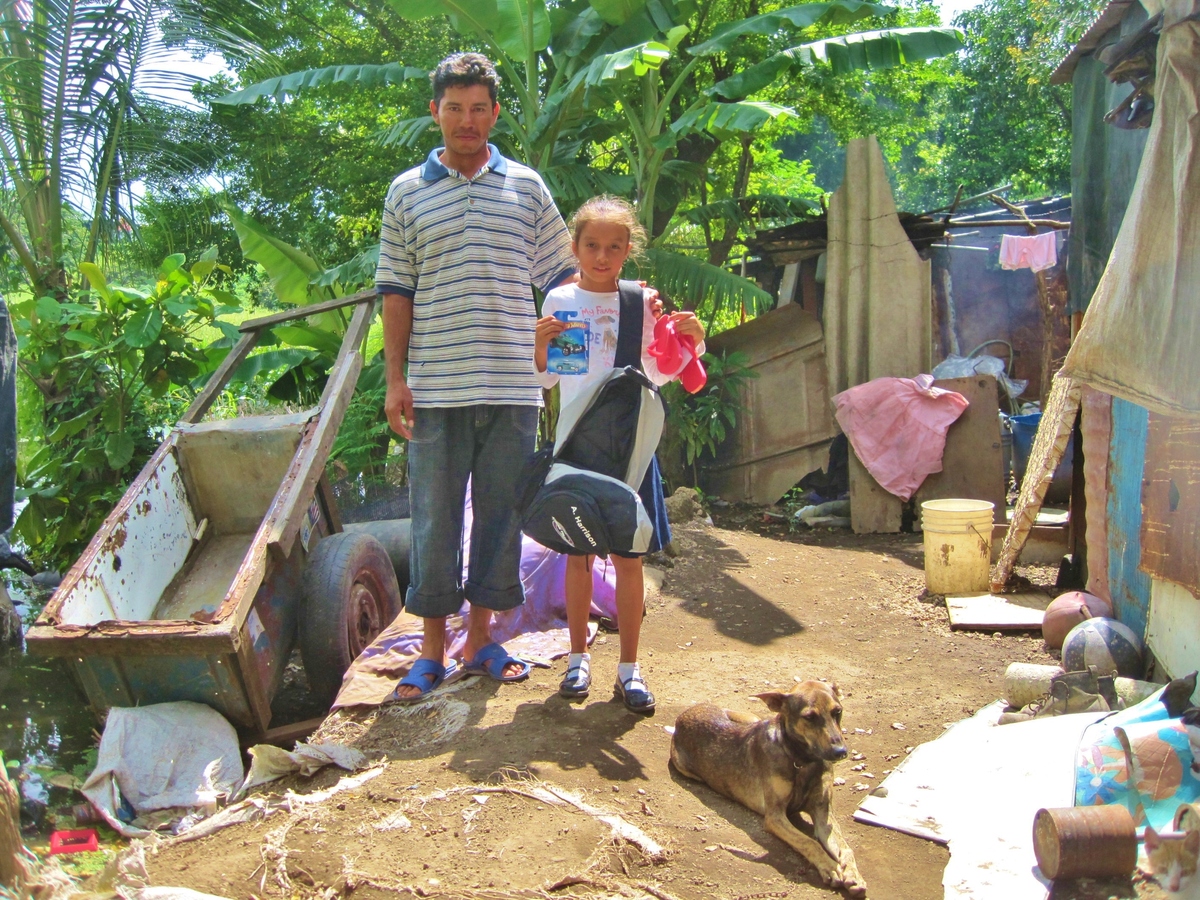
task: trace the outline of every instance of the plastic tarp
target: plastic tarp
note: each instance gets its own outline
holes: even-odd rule
[[[1134,190],[1106,268],[1083,320],[1083,324],[1062,370],[1064,375],[1165,415],[1200,416],[1200,353],[1196,353],[1196,338],[1200,331],[1200,158],[1200,20],[1200,0],[1168,0],[1163,6],[1163,26],[1159,41],[1155,94],[1156,106]],[[1153,0],[1145,0],[1150,13],[1156,13]]]
[[[831,396],[881,376],[906,377],[929,371],[931,364],[932,305],[931,262],[921,259],[901,225],[876,137],[854,139],[847,145],[845,177],[830,199],[828,218],[828,245],[823,317],[829,392]]]
[[[224,716],[203,704],[183,701],[139,707],[110,709],[99,747],[97,765],[81,789],[113,829],[128,837],[143,836],[149,831],[129,825],[117,816],[126,800],[138,817],[162,809],[200,807],[213,792],[232,793],[242,781],[243,773],[237,733]]]
[[[895,496],[907,501],[917,490],[928,475],[941,471],[947,431],[970,404],[960,393],[933,387],[932,375],[921,375],[916,378],[878,378],[834,396],[835,414],[857,457],[880,485]]]
[[[354,748],[331,743],[310,744],[299,742],[291,752],[270,744],[260,744],[250,747],[251,767],[238,793],[242,794],[254,787],[293,774],[309,777],[326,766],[333,765],[351,771],[364,767],[367,761],[364,753]]]
[[[952,725],[937,739],[920,745],[898,765],[877,790],[866,797],[854,815],[856,821],[883,826],[949,846],[950,857],[942,878],[945,900],[1045,900],[1050,885],[1035,864],[1032,823],[1038,808],[1071,806],[1074,796],[1076,755],[1084,729],[1106,713],[1086,713],[1056,716],[1001,726],[995,724],[1006,703],[999,700],[972,717]]]
[[[964,357],[952,354],[935,367],[931,374],[937,380],[984,375],[990,375],[996,378],[1009,397],[1015,400],[1024,392],[1028,385],[1028,380],[1008,378],[1006,362],[1000,358],[988,355],[972,357]]]

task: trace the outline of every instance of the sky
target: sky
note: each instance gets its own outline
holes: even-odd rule
[[[978,5],[979,0],[939,0],[936,4],[941,10],[943,22],[949,23],[955,16],[964,11],[972,8]]]

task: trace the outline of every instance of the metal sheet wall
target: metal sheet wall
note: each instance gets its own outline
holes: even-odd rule
[[[1141,556],[1142,492],[1149,414],[1146,409],[1119,398],[1114,398],[1112,406],[1112,432],[1108,468],[1108,500],[1107,507],[1109,588],[1116,617],[1140,636],[1145,634],[1151,589],[1151,578],[1139,570]]]

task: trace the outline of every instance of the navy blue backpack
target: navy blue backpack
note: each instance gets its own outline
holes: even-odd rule
[[[527,468],[521,493],[522,531],[548,548],[570,555],[597,555],[643,553],[649,548],[654,529],[638,493],[661,437],[666,409],[660,393],[641,370],[641,348],[644,304],[643,289],[635,282],[620,281],[620,313],[613,371],[560,410],[554,446],[540,451]]]

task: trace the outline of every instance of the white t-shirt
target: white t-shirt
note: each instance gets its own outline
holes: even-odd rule
[[[542,316],[563,312],[574,312],[573,322],[586,323],[589,339],[587,374],[560,374],[548,371],[536,373],[539,382],[546,390],[560,384],[560,405],[565,406],[587,387],[613,369],[620,321],[620,300],[618,291],[600,293],[583,290],[576,284],[568,284],[553,289],[547,294],[542,307]],[[683,364],[674,372],[661,372],[656,359],[647,354],[646,349],[654,340],[655,317],[648,299],[643,305],[642,346],[642,368],[653,384],[662,385],[676,378],[689,361],[686,352]],[[705,349],[703,341],[697,349],[698,355],[704,355]]]

